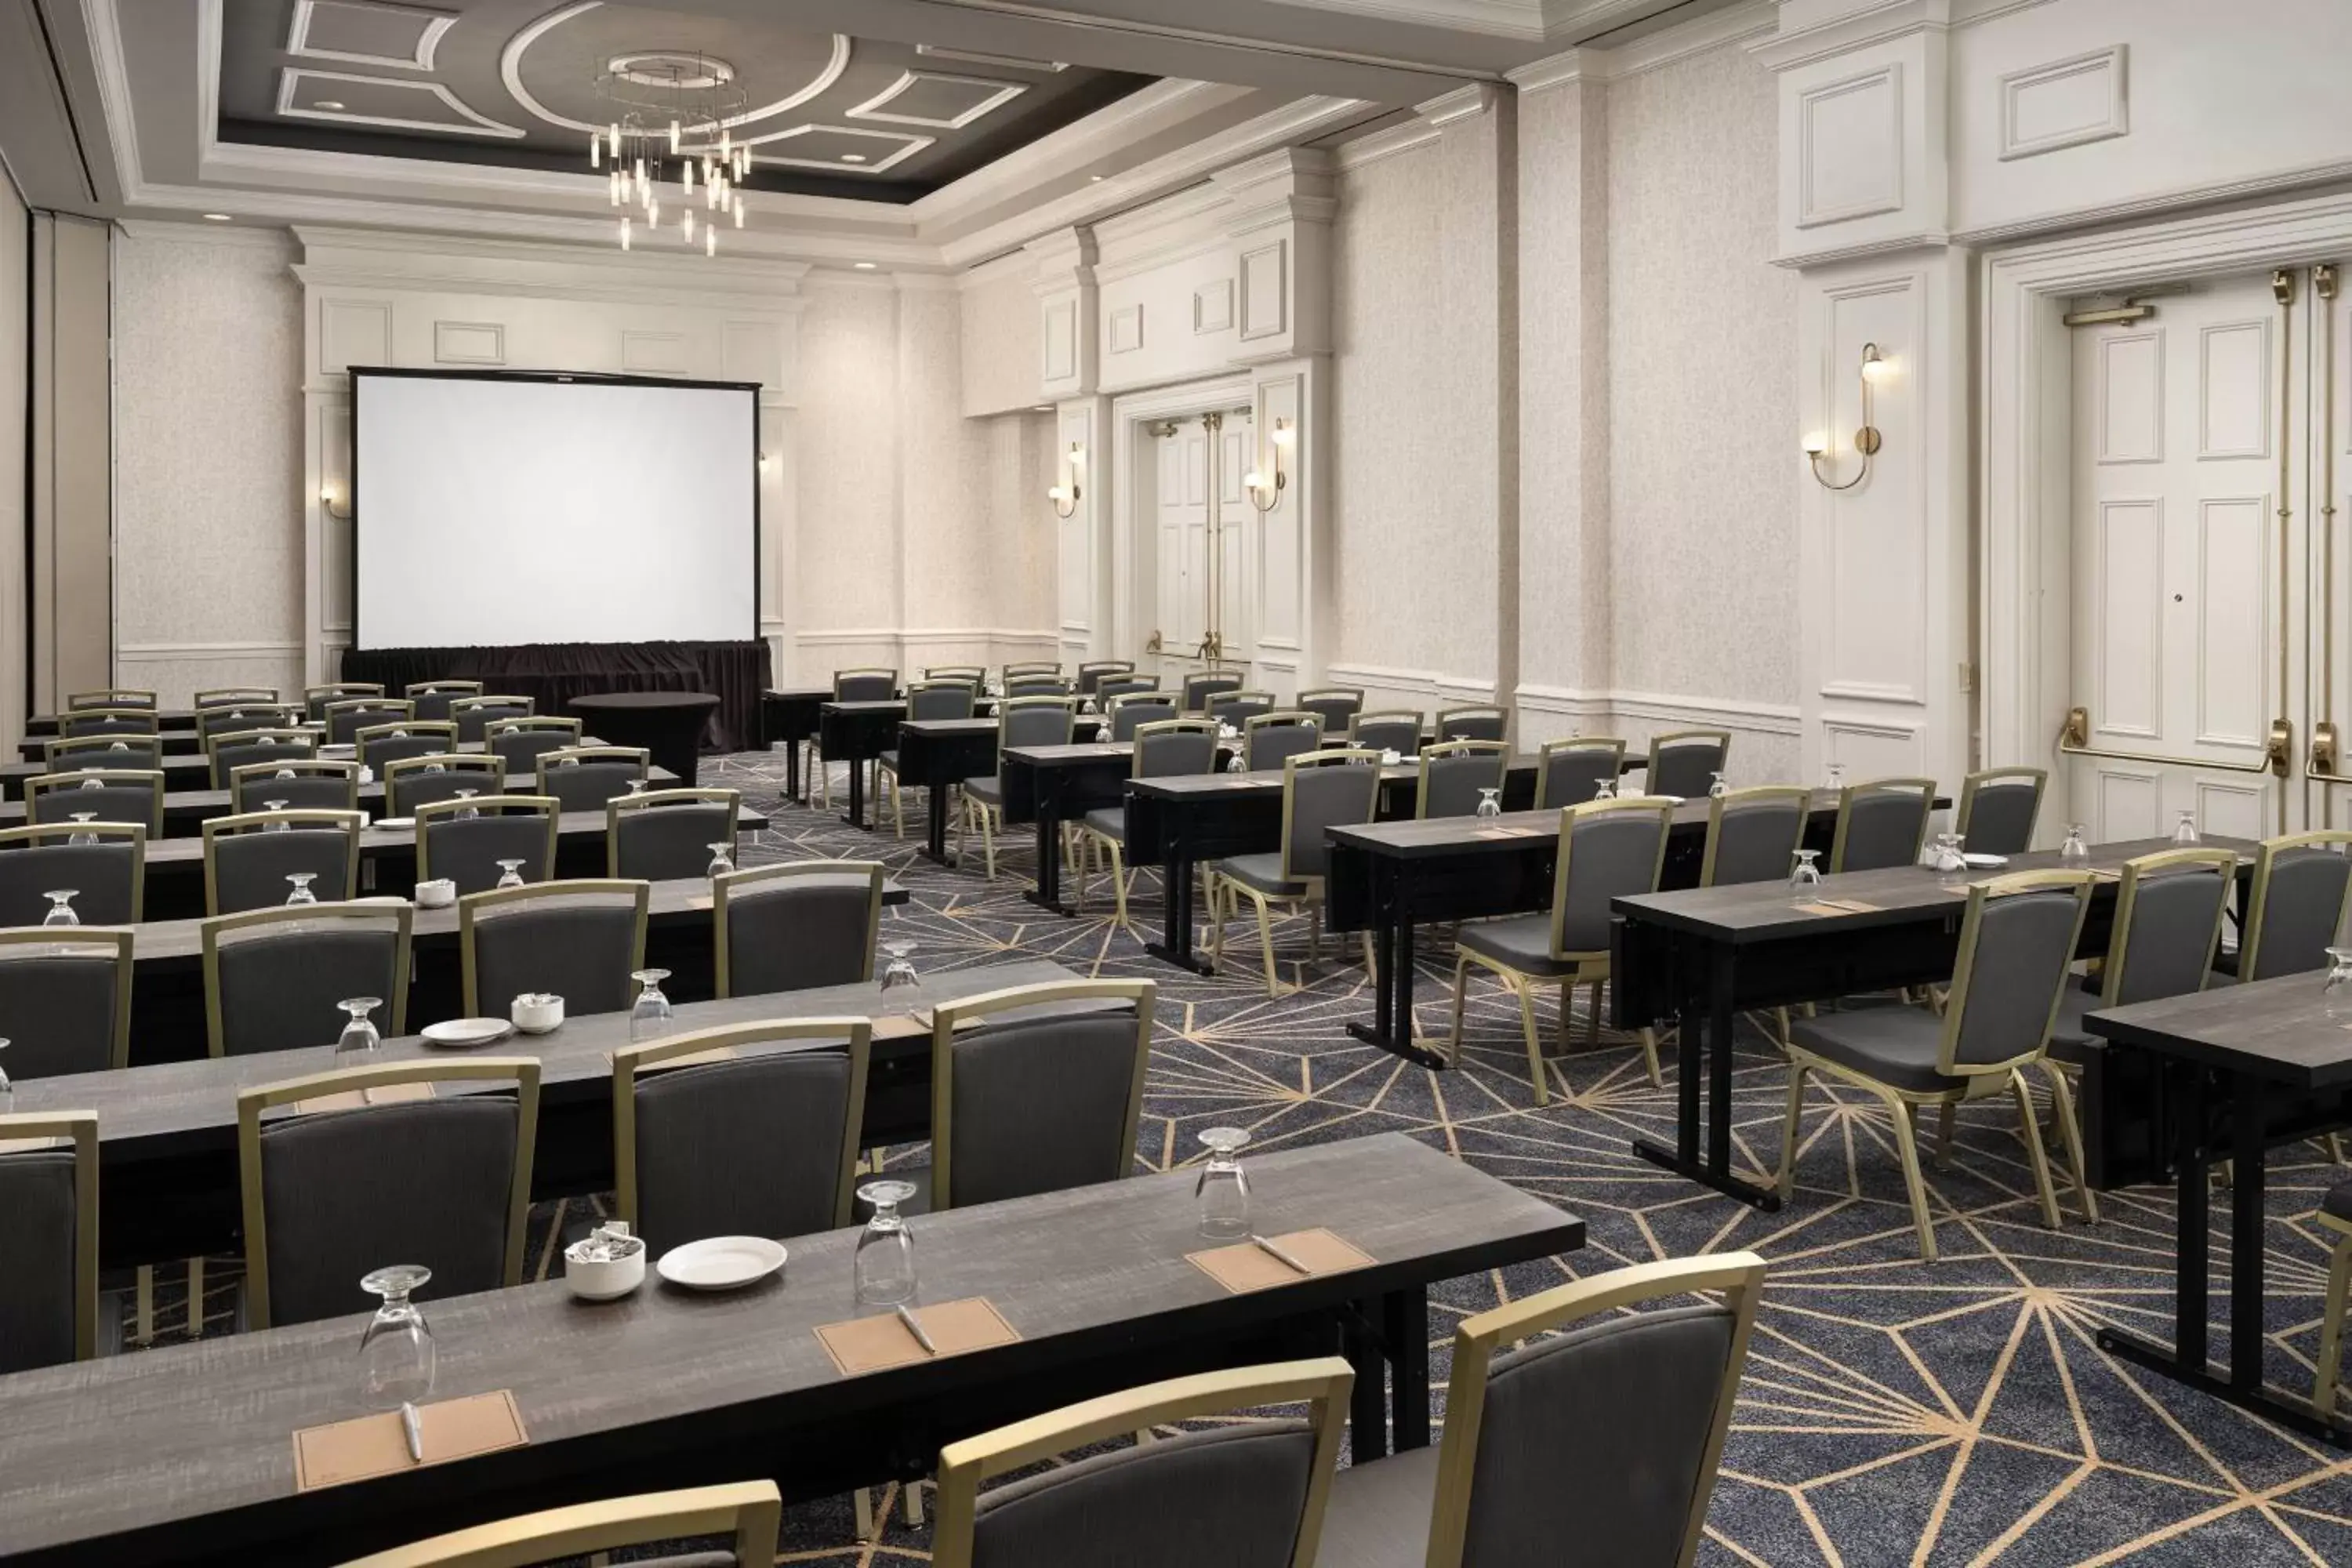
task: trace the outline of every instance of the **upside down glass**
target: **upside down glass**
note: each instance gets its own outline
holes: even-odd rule
[[[524,861],[520,858],[501,858],[495,863],[501,868],[501,874],[495,887],[500,889],[523,887],[525,883],[519,871]]]
[[[382,1300],[364,1333],[361,1346],[362,1392],[372,1405],[380,1409],[394,1409],[429,1398],[435,1383],[436,1358],[430,1330],[410,1297],[431,1279],[431,1269],[419,1265],[399,1265],[376,1269],[362,1278],[361,1288]]]
[[[854,1261],[856,1297],[860,1305],[895,1305],[912,1300],[917,1288],[911,1236],[897,1206],[915,1195],[915,1185],[900,1180],[879,1180],[859,1186],[857,1195],[873,1208],[871,1217],[856,1246]]]
[[[1816,864],[1820,851],[1811,849],[1801,848],[1795,851],[1796,864],[1788,879],[1792,901],[1801,905],[1818,897],[1822,884],[1822,875]]]
[[[1482,818],[1498,817],[1502,811],[1499,803],[1499,789],[1482,787],[1479,792],[1480,796],[1475,815]]]
[[[373,997],[357,997],[341,1001],[337,1005],[350,1016],[340,1036],[336,1047],[337,1054],[373,1054],[381,1047],[381,1036],[370,1015],[382,1005],[381,999]]]
[[[1211,1154],[1196,1180],[1195,1195],[1199,1212],[1198,1233],[1205,1238],[1237,1239],[1249,1234],[1249,1186],[1237,1152],[1250,1140],[1246,1130],[1230,1127],[1206,1129],[1197,1136]]]
[[[79,811],[69,814],[71,821],[77,825],[77,829],[68,835],[68,842],[69,846],[82,847],[94,846],[100,842],[99,837],[94,833],[83,830],[87,825],[94,821],[97,814],[91,811]]]
[[[2176,845],[2193,846],[2200,842],[2194,810],[2185,809],[2179,812],[2172,840]]]
[[[646,969],[632,973],[631,977],[641,988],[630,1012],[630,1039],[639,1043],[662,1037],[669,1031],[672,1016],[671,1004],[660,988],[660,983],[671,976],[667,969]]]
[[[77,927],[81,923],[78,915],[71,906],[71,901],[78,894],[78,889],[59,889],[47,891],[43,895],[51,900],[51,906],[46,913],[42,923],[43,927]]]
[[[2352,1027],[2352,947],[2332,947],[2326,950],[2331,964],[2323,989],[2324,1014],[2331,1020]]]
[[[292,888],[284,902],[288,906],[304,906],[316,905],[319,901],[310,886],[317,875],[314,871],[287,873],[286,879]]]
[[[735,847],[731,842],[719,841],[705,846],[710,850],[712,858],[706,870],[706,876],[713,879],[732,873],[736,868],[733,858]]]
[[[2079,868],[2087,865],[2090,856],[2084,837],[2085,826],[2081,824],[2069,824],[2066,837],[2060,848],[2059,855],[2062,866],[2067,868]]]

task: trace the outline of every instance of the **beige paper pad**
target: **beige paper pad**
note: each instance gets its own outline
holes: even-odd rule
[[[1271,1237],[1267,1238],[1312,1271],[1305,1277],[1249,1242],[1186,1254],[1189,1260],[1233,1293],[1239,1294],[1294,1283],[1305,1278],[1341,1273],[1371,1265],[1375,1259],[1326,1228],[1319,1228]]]
[[[1526,827],[1494,827],[1474,830],[1475,836],[1486,838],[1493,839],[1551,836],[1541,830]]]
[[[860,1375],[932,1359],[892,1310],[820,1326],[814,1331],[838,1369],[845,1375]],[[984,1298],[973,1298],[908,1309],[932,1341],[939,1358],[1016,1342],[1022,1338]]]
[[[1841,898],[1821,900],[1826,906],[1846,912],[1855,913],[1878,911],[1883,907],[1857,899]]]
[[[395,1410],[298,1431],[292,1434],[299,1490],[309,1490],[394,1474],[420,1468],[408,1453],[401,1414]],[[418,1412],[424,1464],[433,1465],[520,1446],[530,1441],[510,1391],[499,1390],[488,1394],[420,1405]]]
[[[1835,917],[1855,912],[1842,905],[1821,901],[1799,903],[1794,907],[1798,911],[1817,916]]]
[[[871,1038],[876,1041],[898,1038],[910,1038],[929,1036],[932,1030],[932,1019],[929,1010],[923,1009],[911,1013],[875,1018],[872,1022]]]

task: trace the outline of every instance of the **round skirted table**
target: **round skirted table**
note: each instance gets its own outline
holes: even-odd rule
[[[681,785],[692,785],[697,782],[699,742],[711,711],[719,706],[720,699],[710,693],[659,690],[598,693],[573,698],[568,705],[572,713],[583,721],[584,731],[610,744],[645,748],[652,763],[674,774]]]

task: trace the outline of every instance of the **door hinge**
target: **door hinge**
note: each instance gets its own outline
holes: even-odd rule
[[[1973,695],[1976,689],[1976,668],[1973,661],[1963,660],[1958,665],[1958,690],[1962,695]]]

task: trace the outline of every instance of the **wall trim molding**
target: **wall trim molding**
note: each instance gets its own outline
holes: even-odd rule
[[[259,641],[145,642],[118,644],[113,654],[117,663],[156,663],[194,660],[251,659],[299,659],[305,645],[299,639]]]
[[[1326,666],[1325,681],[1329,685],[1404,691],[1431,698],[1457,699],[1475,702],[1492,702],[1497,700],[1494,677],[1451,675],[1437,671],[1408,669],[1341,661]]]
[[[1710,725],[1753,733],[1796,736],[1802,732],[1799,705],[1624,689],[1587,689],[1523,682],[1514,694],[1517,704],[1527,711],[1581,719],[1619,716],[1641,720]]]
[[[879,627],[802,629],[789,634],[793,641],[803,647],[889,642],[910,646],[929,646],[952,643],[997,642],[1051,644],[1059,641],[1062,634],[1055,629],[971,628],[914,628]]]

